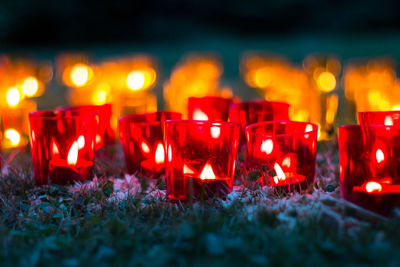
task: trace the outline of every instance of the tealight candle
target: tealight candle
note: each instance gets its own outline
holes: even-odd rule
[[[68,184],[74,181],[84,181],[93,178],[94,152],[95,139],[96,131],[96,114],[80,113],[73,111],[40,111],[29,114],[30,128],[30,137],[32,160],[36,183],[40,185],[51,183],[64,184]]]
[[[189,97],[188,102],[188,118],[191,120],[200,120],[221,121],[228,121],[229,106],[232,101],[232,98],[226,98],[214,96],[207,96],[205,97]]]
[[[261,184],[278,187],[290,191],[294,190],[305,189],[307,185],[314,181],[315,171],[316,148],[317,142],[318,126],[315,124],[302,122],[288,121],[276,121],[272,122],[263,122],[252,124],[246,127],[246,132],[248,152],[247,167],[251,170],[260,170],[259,180]]]
[[[88,105],[72,107],[61,108],[62,111],[67,112],[76,112],[82,114],[91,114],[96,113],[96,127],[95,144],[95,148],[98,149],[102,148],[104,146],[109,145],[114,143],[114,131],[111,126],[112,107],[111,104],[106,104],[102,105]]]
[[[184,121],[171,120],[166,121],[165,136],[166,160],[166,177],[167,195],[170,200],[188,200],[192,198],[196,199],[218,197],[223,197],[232,191],[240,126],[236,123],[203,121]]]
[[[272,102],[260,100],[251,101],[238,103],[234,103],[230,104],[229,111],[229,122],[238,122],[241,126],[240,147],[246,144],[245,127],[250,124],[260,122],[266,121],[283,120],[289,120],[289,104],[281,102]]]
[[[340,175],[342,197],[347,200],[359,205],[365,208],[385,215],[389,214],[394,207],[400,205],[400,187],[400,167],[398,163],[400,158],[400,148],[399,143],[400,133],[400,129],[391,126],[379,125],[348,125],[339,127],[339,153]]]
[[[167,112],[159,111],[161,112],[128,115],[123,117],[119,120],[119,137],[124,151],[126,164],[128,172],[132,174],[139,172],[144,173],[152,177],[157,177],[164,172],[165,160],[164,161],[165,153],[163,137],[164,121],[168,119],[181,119],[182,114],[174,112]]]

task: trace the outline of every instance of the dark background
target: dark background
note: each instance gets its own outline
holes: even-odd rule
[[[203,38],[210,36],[226,35],[241,39],[261,36],[324,35],[337,35],[397,33],[400,29],[400,20],[398,16],[400,9],[400,1],[382,1],[360,0],[356,1],[336,0],[325,1],[315,0],[275,0],[271,1],[253,0],[249,1],[237,0],[181,0],[103,1],[91,0],[87,1],[75,0],[7,0],[0,2],[0,47],[8,50],[17,47],[33,47],[54,46],[59,47],[100,44],[118,44],[133,43],[138,44],[171,43]]]

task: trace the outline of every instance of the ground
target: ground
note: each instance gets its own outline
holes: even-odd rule
[[[235,190],[224,200],[218,199],[188,204],[166,202],[162,183],[147,183],[145,179],[124,174],[123,160],[118,147],[112,161],[108,156],[100,155],[96,169],[97,179],[89,183],[64,187],[55,185],[40,187],[34,186],[28,153],[16,152],[8,157],[9,166],[4,168],[0,183],[0,266],[73,266],[89,264],[96,266],[116,265],[177,266],[198,265],[219,266],[252,264],[257,265],[293,265],[297,264],[316,265],[337,265],[345,263],[355,265],[398,265],[400,261],[400,230],[400,212],[395,211],[388,219],[359,208],[341,199],[338,174],[338,161],[336,141],[319,144],[316,182],[313,189],[301,194],[278,195],[270,189],[251,186],[235,186]]]

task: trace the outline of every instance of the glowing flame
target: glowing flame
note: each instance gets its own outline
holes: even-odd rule
[[[317,84],[319,89],[324,92],[329,92],[335,89],[336,85],[336,79],[334,75],[330,72],[329,72],[325,71],[327,72],[323,72],[318,76],[317,80]]]
[[[216,139],[220,137],[220,127],[216,126],[212,126],[210,132],[211,130],[211,136]]]
[[[289,157],[285,157],[282,162],[282,166],[284,166],[288,168],[290,168],[291,164],[291,158]]]
[[[381,149],[377,149],[376,152],[376,159],[377,163],[380,163],[384,161],[385,159],[385,157],[383,151]]]
[[[195,111],[194,109],[193,116],[193,120],[207,120],[209,119],[207,115],[205,113],[198,109],[196,109]]]
[[[72,69],[70,75],[71,80],[74,85],[78,87],[81,87],[85,85],[89,80],[92,70],[89,66],[82,64],[76,64]]]
[[[164,163],[164,161],[165,153],[163,144],[159,143],[157,146],[155,154],[155,161],[157,164]]]
[[[391,116],[387,115],[385,118],[384,123],[385,126],[393,126],[394,124],[393,125],[393,120]]]
[[[183,174],[194,174],[194,170],[189,167],[185,164],[184,163],[183,170]]]
[[[80,135],[78,138],[77,142],[78,146],[78,149],[82,149],[85,145],[85,140],[84,136]]]
[[[52,155],[53,157],[58,156],[59,156],[59,149],[57,144],[55,140],[52,140],[52,146],[51,144],[52,150]]]
[[[369,193],[377,192],[381,192],[382,190],[382,185],[380,183],[372,181],[371,181],[369,182],[365,185],[366,192],[367,191]]]
[[[107,92],[100,90],[96,91],[95,91],[92,96],[92,101],[97,105],[101,105],[106,103],[107,97]]]
[[[263,152],[265,152],[267,154],[271,154],[273,150],[273,143],[272,139],[268,139],[262,142],[260,150]]]
[[[216,177],[213,170],[211,165],[208,162],[203,169],[200,175],[200,179],[204,180],[209,179],[216,179]]]
[[[145,84],[146,80],[146,79],[145,75],[143,71],[133,71],[128,74],[126,81],[127,86],[132,90],[135,91],[143,88]]]
[[[20,142],[21,138],[19,132],[17,130],[13,129],[10,128],[5,131],[5,136],[10,142],[13,146],[17,146]]]
[[[142,140],[141,145],[142,151],[145,153],[149,153],[150,152],[150,148],[149,148],[148,144],[147,144],[143,141]]]
[[[78,158],[78,142],[75,141],[72,145],[68,153],[67,159],[67,163],[70,165],[76,165]]]
[[[29,77],[25,79],[22,86],[22,90],[23,94],[29,97],[32,97],[37,93],[39,86],[38,80],[34,77]]]
[[[280,181],[286,180],[286,176],[282,169],[278,163],[276,163],[275,162],[274,167],[276,174],[276,176],[274,178],[275,182]]]
[[[20,102],[21,98],[19,90],[15,87],[13,87],[9,89],[6,94],[6,99],[9,106],[16,106]]]

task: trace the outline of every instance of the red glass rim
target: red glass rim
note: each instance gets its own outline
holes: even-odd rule
[[[122,117],[119,119],[119,123],[131,122],[137,124],[143,124],[158,123],[162,120],[146,121],[146,117],[154,115],[156,119],[160,114],[170,115],[181,116],[181,113],[177,112],[167,111],[158,111],[156,112],[152,112],[136,114],[132,114],[126,115]]]
[[[205,96],[203,97],[190,97],[187,99],[200,100],[204,100],[204,101],[208,100],[212,101],[213,100],[230,100],[233,98],[229,98],[217,96]]]
[[[85,105],[73,106],[69,106],[57,108],[57,110],[66,111],[77,111],[81,112],[83,110],[90,110],[87,112],[91,112],[94,109],[103,108],[107,108],[105,109],[111,111],[112,107],[112,105],[108,103],[107,104],[99,105]]]
[[[281,120],[277,121],[269,121],[254,123],[249,125],[245,127],[245,130],[246,134],[250,134],[252,135],[256,133],[252,132],[254,129],[259,127],[273,125],[279,125],[288,124],[297,125],[298,127],[303,126],[304,131],[297,131],[286,133],[282,133],[278,134],[274,133],[264,133],[261,135],[266,136],[291,136],[302,135],[306,135],[310,133],[314,133],[318,131],[318,125],[314,123],[285,120]],[[312,126],[312,130],[306,132],[305,130],[308,124]]]
[[[235,122],[216,121],[212,121],[194,120],[165,120],[166,124],[171,125],[203,125],[212,127],[213,126],[233,127],[240,127],[240,124]]]
[[[272,107],[270,108],[278,107],[282,107],[289,108],[290,106],[290,104],[283,102],[272,101],[260,100],[252,100],[250,101],[238,102],[230,104],[230,108],[236,107],[235,108],[239,107],[241,109],[248,108],[246,107],[253,106],[257,108],[265,108]]]
[[[29,117],[32,118],[50,119],[71,118],[86,118],[94,117],[98,114],[95,112],[87,113],[83,113],[76,111],[56,110],[40,110],[42,111],[38,111],[29,113]]]
[[[365,128],[372,129],[381,129],[385,128],[388,129],[399,130],[398,127],[391,125],[375,124],[361,125],[357,124],[353,124],[351,125],[342,125],[338,127],[338,129],[345,130],[352,130]]]

